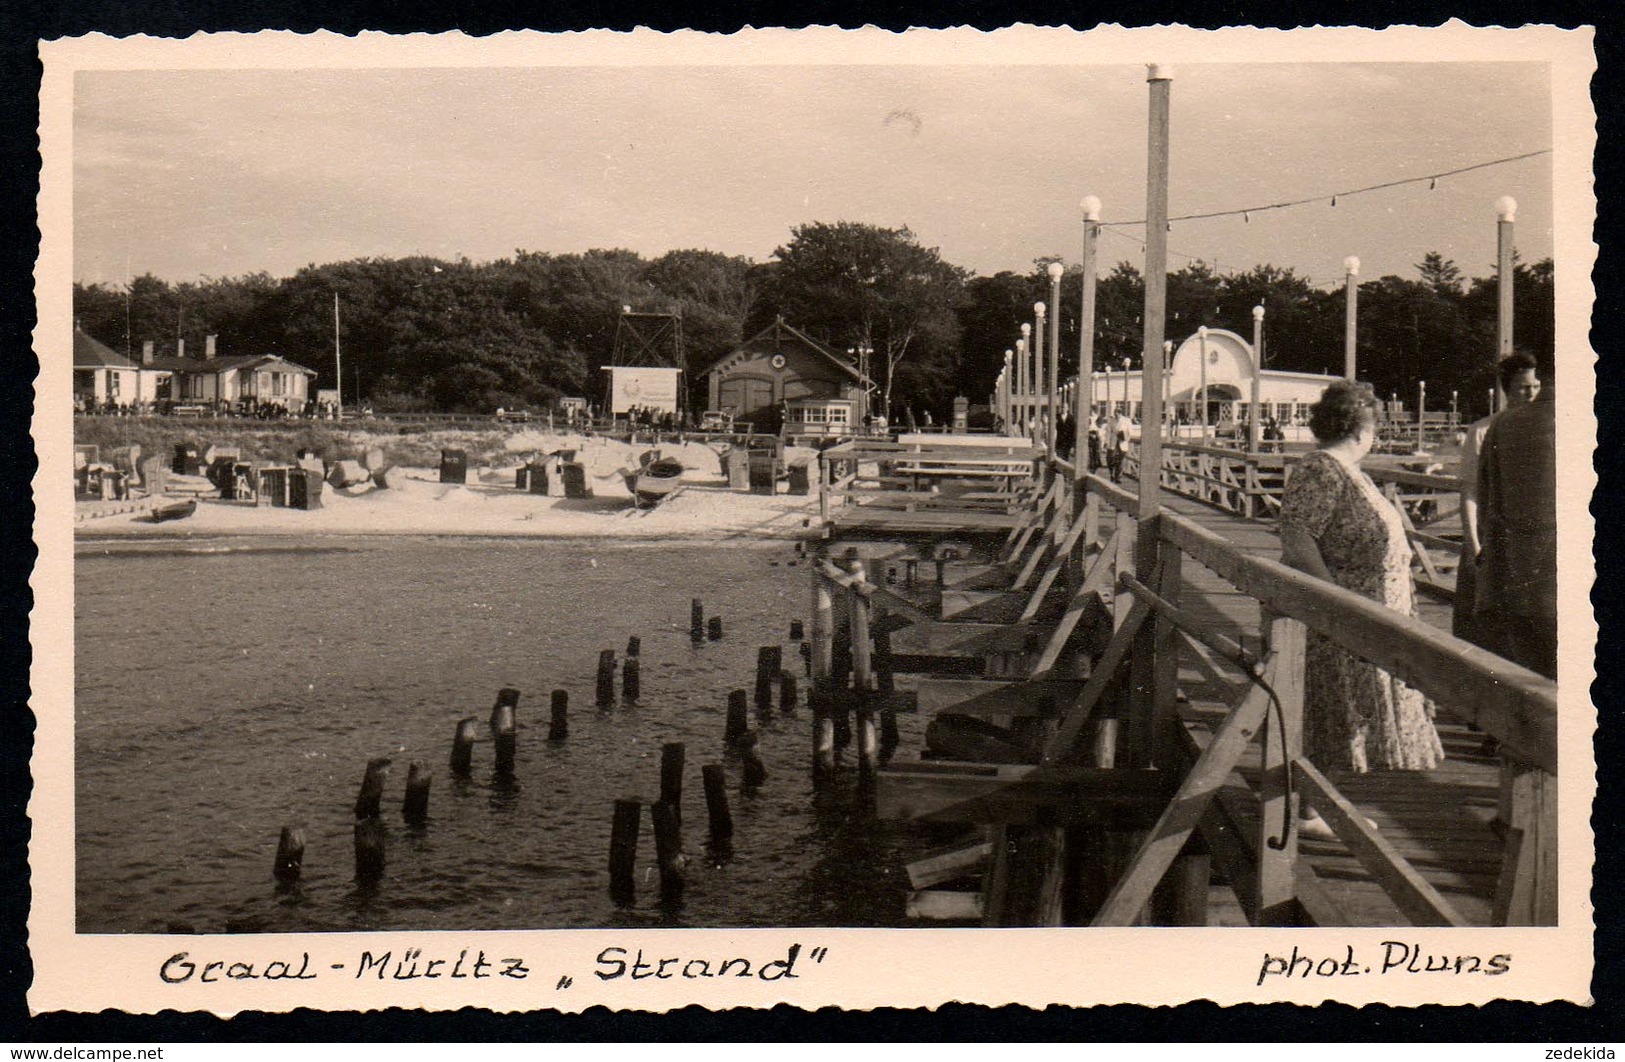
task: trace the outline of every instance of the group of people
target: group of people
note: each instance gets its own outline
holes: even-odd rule
[[[1088,469],[1091,474],[1096,473],[1103,464],[1107,467],[1112,483],[1121,483],[1123,463],[1129,448],[1134,422],[1125,410],[1112,416],[1093,415],[1090,419],[1087,434],[1088,456]]]
[[[1502,411],[1475,424],[1466,436],[1462,465],[1464,544],[1456,595],[1456,634],[1554,679],[1556,676],[1556,576],[1555,415],[1549,394],[1544,399],[1534,360],[1516,353],[1498,364],[1498,377],[1507,402]],[[1342,380],[1327,387],[1309,420],[1318,447],[1293,465],[1284,491],[1278,527],[1284,563],[1411,616],[1415,614],[1410,545],[1400,513],[1359,466],[1377,438],[1378,402],[1368,386]],[[1325,769],[1430,769],[1444,758],[1431,704],[1418,690],[1322,636],[1311,634],[1307,645],[1303,748],[1310,760]],[[1307,812],[1299,828],[1308,836],[1330,836],[1329,827]]]

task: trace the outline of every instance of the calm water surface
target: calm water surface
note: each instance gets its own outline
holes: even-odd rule
[[[786,663],[800,668],[788,623],[807,615],[808,575],[787,543],[692,546],[423,539],[345,539],[326,549],[241,538],[105,549],[81,542],[76,562],[77,915],[80,932],[158,932],[183,925],[200,930],[508,929],[639,925],[724,926],[901,925],[906,886],[900,863],[927,840],[855,810],[851,780],[815,798],[808,777],[810,712],[758,722],[769,781],[755,796],[739,792],[739,764],[721,745],[727,691],[752,686],[757,646],[784,642]],[[660,907],[648,813],[640,843],[637,905],[618,909],[608,897],[606,862],[612,801],[622,796],[657,797],[661,743],[687,743],[683,814],[689,885],[680,909]],[[353,883],[352,806],[368,758],[394,757],[385,803],[389,866],[383,883],[369,892]],[[593,706],[598,651],[624,651],[628,635],[641,637],[641,701],[600,711]],[[522,689],[516,782],[495,785],[485,724],[498,687]],[[731,852],[708,848],[700,765],[725,763],[736,829]],[[279,893],[269,871],[283,824],[303,825],[308,846],[301,885]],[[409,830],[398,812],[408,762],[434,770],[429,824]],[[455,782],[445,767],[457,719],[477,715],[482,731],[471,779]],[[725,620],[725,639],[694,646],[687,633],[691,597]],[[546,742],[549,690],[571,692],[570,738]],[[914,717],[902,716],[904,748],[919,748]]]

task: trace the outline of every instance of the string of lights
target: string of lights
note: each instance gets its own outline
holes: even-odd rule
[[[1361,187],[1290,200],[1246,207],[1170,217],[1168,223],[1240,216],[1249,222],[1251,214],[1325,202],[1335,207],[1340,199],[1386,189],[1427,182],[1432,189],[1440,179],[1549,154],[1553,149],[1547,148],[1428,174],[1399,179]],[[1102,223],[1102,229],[1109,230],[1115,227],[1144,226],[1146,218],[1129,221]]]

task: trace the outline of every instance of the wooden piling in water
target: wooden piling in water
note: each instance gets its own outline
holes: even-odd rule
[[[475,717],[465,717],[458,722],[450,759],[450,769],[454,776],[465,777],[471,773],[472,750],[475,739],[477,724]]]
[[[611,707],[614,703],[615,655],[612,649],[601,650],[597,672],[596,705],[601,708]]]
[[[671,804],[678,809],[680,813],[685,763],[685,745],[681,742],[670,742],[662,745],[661,750],[660,775],[660,800]]]
[[[742,774],[742,788],[748,792],[759,788],[765,783],[767,776],[765,765],[757,751],[758,737],[754,732],[748,732],[741,740]]]
[[[891,708],[883,708],[880,714],[879,762],[882,766],[890,762],[900,744],[900,738],[896,711]]]
[[[665,801],[660,801],[651,806],[660,878],[661,897],[663,902],[671,903],[680,899],[684,889],[683,866],[680,822],[676,805]]]
[[[375,884],[383,877],[386,863],[386,835],[381,818],[375,815],[357,819],[354,828],[355,880],[363,886]]]
[[[624,660],[622,668],[622,696],[624,701],[637,701],[641,691],[641,669],[640,658],[635,655],[630,655]]]
[[[373,817],[380,815],[381,799],[385,780],[391,761],[387,756],[370,759],[358,795],[354,810],[355,817],[359,819]]]
[[[610,887],[612,898],[619,904],[626,905],[632,903],[636,893],[635,868],[642,807],[641,802],[635,799],[621,799],[614,802],[609,859]]]
[[[414,761],[409,766],[402,808],[403,819],[410,825],[417,827],[424,825],[427,820],[431,785],[433,776]]]
[[[726,790],[726,776],[722,764],[707,764],[701,770],[707,808],[710,838],[714,841],[723,841],[731,837],[733,828]]]
[[[759,713],[771,712],[774,682],[782,667],[782,650],[780,646],[761,646],[758,651],[755,681],[755,707]]]
[[[724,741],[727,745],[737,744],[744,736],[748,730],[748,714],[747,695],[744,690],[732,690],[728,696]]]
[[[280,884],[291,885],[301,877],[305,847],[305,837],[302,828],[295,825],[285,825],[281,831],[273,868],[273,876]]]
[[[803,621],[799,620],[793,620],[790,626],[789,639],[794,642],[799,642],[805,639]]]
[[[638,657],[640,654],[641,644],[641,640],[639,636],[629,636],[625,652],[628,657]]]
[[[691,600],[691,612],[690,635],[692,641],[697,643],[705,640],[705,620],[702,600],[697,598]]]
[[[722,639],[723,635],[723,626],[721,617],[713,616],[708,619],[707,634],[709,641],[717,641]]]
[[[568,691],[563,689],[556,689],[551,692],[551,712],[548,741],[565,741],[568,734]]]
[[[509,777],[513,774],[517,743],[515,709],[514,704],[500,703],[493,709],[491,728],[494,750],[494,766],[496,774],[501,777]]]
[[[779,675],[779,710],[783,713],[791,713],[796,710],[798,697],[796,676],[791,670],[780,670]]]
[[[829,694],[811,690],[807,696],[813,719],[812,729],[813,739],[813,769],[815,786],[834,776],[836,762],[835,722],[831,711]]]

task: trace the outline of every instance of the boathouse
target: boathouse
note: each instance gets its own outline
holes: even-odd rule
[[[786,417],[799,422],[817,422],[816,434],[841,433],[845,425],[861,423],[868,410],[868,393],[873,385],[851,359],[791,326],[781,317],[707,369],[708,409],[732,413],[737,421],[750,422],[759,430],[776,430]]]

